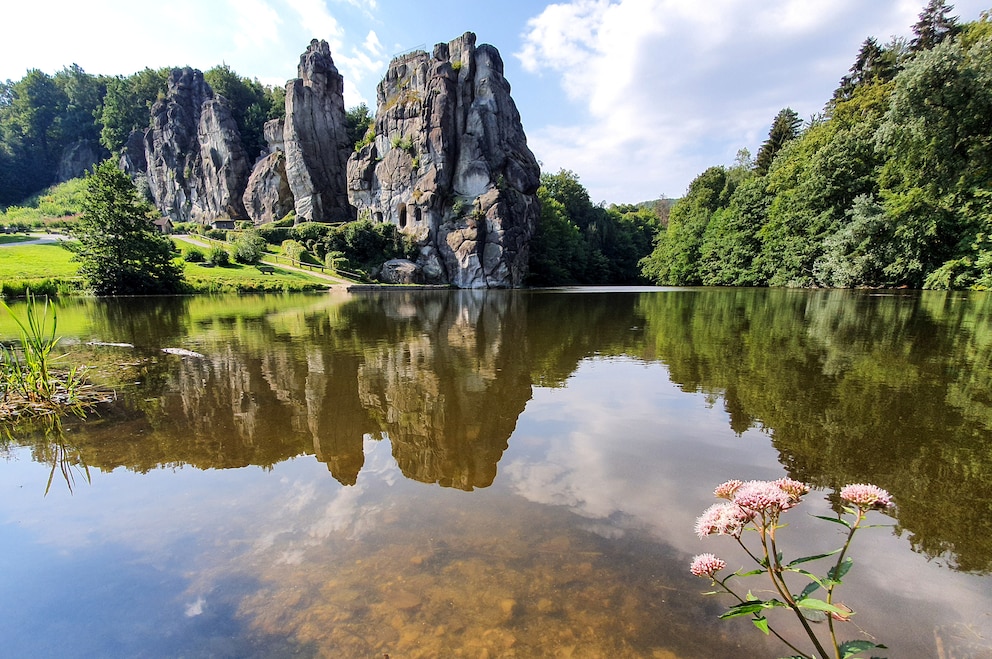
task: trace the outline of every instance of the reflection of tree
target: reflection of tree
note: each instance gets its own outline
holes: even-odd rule
[[[584,358],[625,354],[666,363],[671,379],[686,391],[703,392],[723,401],[735,432],[758,426],[769,433],[791,475],[827,488],[860,481],[876,482],[897,496],[899,523],[916,549],[930,556],[942,555],[963,570],[992,571],[992,456],[986,446],[992,425],[992,297],[942,293],[878,296],[867,293],[726,289],[631,294],[488,291],[386,293],[338,298],[319,296],[194,298],[185,303],[140,305],[134,315],[150,317],[127,320],[124,303],[112,316],[102,301],[94,323],[102,339],[133,342],[140,349],[118,353],[121,361],[136,361],[139,386],[121,390],[122,405],[72,433],[79,460],[90,467],[144,470],[189,464],[203,469],[275,464],[298,455],[314,454],[343,485],[355,484],[365,463],[364,442],[388,437],[401,471],[412,479],[466,489],[488,486],[534,385],[561,386]],[[157,352],[165,341],[204,353],[204,359],[182,358]]]
[[[644,296],[641,302],[659,358],[668,365],[672,379],[686,390],[722,395],[734,429],[739,432],[756,425],[766,428],[792,476],[832,489],[849,482],[874,481],[892,492],[899,504],[898,519],[916,549],[930,556],[945,555],[961,570],[992,570],[992,456],[985,445],[992,427],[988,413],[992,371],[992,299],[982,295],[912,294],[882,297],[859,293],[727,290]]]

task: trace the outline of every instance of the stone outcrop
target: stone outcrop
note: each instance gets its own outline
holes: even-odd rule
[[[207,221],[224,216],[233,219],[244,218],[246,214],[242,199],[251,168],[237,125],[226,100],[222,97],[216,97],[205,102],[202,106],[197,136],[199,142],[203,188],[202,205]]]
[[[98,142],[90,140],[79,140],[67,146],[61,156],[57,172],[57,182],[62,182],[82,176],[106,157],[106,151]]]
[[[249,178],[243,197],[243,203],[247,213],[255,224],[259,225],[279,220],[294,209],[294,201],[286,171],[286,158],[283,148],[283,120],[276,119],[265,123],[264,132],[268,147],[268,152],[255,165]]]
[[[151,195],[160,211],[176,222],[195,221],[208,222],[218,217],[243,218],[246,214],[241,200],[250,169],[237,126],[223,97],[215,97],[200,71],[188,68],[171,70],[167,94],[152,107],[151,127],[143,134],[147,178]]]
[[[298,221],[341,222],[354,220],[354,211],[348,202],[346,182],[347,160],[352,148],[347,136],[342,77],[335,66],[327,42],[314,39],[300,59],[298,70],[299,78],[288,83],[286,89],[286,117],[284,131],[284,147],[286,155],[286,172],[294,200]]]
[[[264,128],[268,149],[252,167],[226,99],[215,95],[199,71],[189,68],[172,70],[166,96],[153,106],[150,128],[128,141],[120,165],[137,180],[143,179],[158,209],[175,222],[251,218],[256,225],[274,222],[295,209],[297,221],[345,222],[360,218],[393,223],[419,247],[416,263],[394,263],[380,271],[391,281],[450,284],[460,288],[500,288],[520,286],[526,274],[528,247],[539,213],[540,168],[527,143],[498,50],[489,45],[476,45],[475,34],[468,33],[448,43],[435,45],[432,55],[419,50],[394,59],[379,87],[373,140],[356,153],[349,142],[342,82],[326,41],[313,40],[299,59],[298,78],[286,84],[286,119],[269,121]]]
[[[436,45],[432,56],[420,50],[394,59],[379,87],[374,141],[351,156],[348,165],[348,194],[360,217],[392,222],[420,245],[418,264],[428,282],[449,283],[462,288],[512,287],[520,285],[526,272],[528,245],[540,210],[536,194],[540,176],[539,167],[527,143],[498,51],[490,45],[476,46],[474,34],[468,33],[450,43]]]
[[[133,130],[129,136],[121,152],[119,163],[119,168],[133,178],[146,178],[147,166],[144,141],[145,130]]]

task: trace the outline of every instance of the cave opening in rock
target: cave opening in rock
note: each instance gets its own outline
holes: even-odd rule
[[[406,227],[407,221],[407,209],[405,204],[401,203],[397,206],[398,216],[398,225],[401,229]]]

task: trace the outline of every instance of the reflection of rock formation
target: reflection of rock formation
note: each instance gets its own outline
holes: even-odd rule
[[[359,394],[362,402],[390,438],[394,456],[404,474],[416,480],[469,490],[490,485],[496,474],[496,466],[531,392],[526,359],[518,353],[524,344],[515,334],[523,331],[522,315],[516,314],[513,296],[474,295],[466,293],[431,299],[417,309],[424,333],[411,339],[367,351],[365,362],[359,373]],[[423,302],[423,296],[413,296],[408,301]],[[399,299],[397,308],[406,301]]]
[[[112,425],[94,431],[89,465],[112,468],[123,465],[143,471],[160,466],[189,464],[202,468],[227,468],[251,465],[268,466],[300,454],[313,453],[343,485],[355,485],[365,461],[364,441],[388,437],[403,473],[416,480],[469,490],[490,485],[515,424],[531,393],[526,352],[524,306],[519,295],[507,292],[435,292],[378,295],[321,302],[309,310],[282,313],[270,307],[195,309],[196,319],[189,307],[149,307],[151,322],[114,323],[123,333],[106,324],[101,340],[128,340],[144,358],[142,365],[145,388],[128,400],[145,411],[145,419],[129,417],[127,428]],[[160,345],[194,345],[202,359],[160,354]]]

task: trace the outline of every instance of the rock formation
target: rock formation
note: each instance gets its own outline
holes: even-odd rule
[[[420,247],[416,263],[391,263],[382,275],[391,281],[451,284],[460,288],[499,288],[520,286],[526,273],[529,241],[540,211],[536,193],[540,178],[539,165],[529,149],[498,51],[490,45],[476,46],[475,34],[468,33],[447,44],[436,44],[432,55],[420,50],[394,59],[379,87],[373,140],[356,153],[348,138],[342,82],[326,42],[313,40],[299,59],[299,78],[286,84],[286,119],[269,121],[264,128],[269,150],[251,167],[226,100],[214,94],[199,71],[188,68],[171,71],[166,97],[152,107],[151,127],[143,133],[141,145],[129,140],[120,164],[137,179],[144,173],[150,195],[161,212],[176,222],[250,217],[256,225],[276,221],[295,209],[297,221],[348,222],[358,217],[394,224]]]
[[[197,134],[200,150],[203,191],[202,202],[203,212],[209,220],[218,217],[227,217],[233,219],[244,218],[246,214],[242,199],[251,168],[237,124],[224,97],[216,97],[203,103]]]
[[[354,220],[354,211],[349,204],[346,183],[347,160],[352,147],[347,138],[346,117],[343,96],[343,80],[334,64],[327,42],[314,39],[300,59],[298,68],[299,78],[288,83],[286,89],[286,117],[284,131],[287,176],[294,199],[298,221],[344,222]]]
[[[527,144],[498,50],[488,44],[476,47],[474,34],[468,33],[450,43],[436,45],[432,57],[420,50],[394,59],[378,89],[378,109],[375,122],[375,139],[350,158],[348,165],[348,194],[360,217],[395,223],[403,233],[413,236],[420,248],[418,263],[427,282],[449,283],[464,289],[520,286],[526,271],[529,242],[540,210],[536,194],[541,170]]]
[[[153,106],[150,127],[144,134],[146,172],[151,195],[158,209],[175,222],[188,221],[210,222],[217,217],[240,218],[245,216],[242,198],[250,167],[241,142],[241,137],[226,101],[221,97],[215,97],[200,71],[188,68],[171,70],[167,95]]]
[[[286,171],[286,158],[283,148],[283,139],[284,121],[276,119],[265,123],[264,132],[269,152],[256,163],[249,178],[243,198],[243,204],[249,216],[256,225],[264,224],[282,219],[285,215],[294,209],[294,201]]]
[[[79,140],[67,146],[64,150],[60,159],[56,178],[57,182],[64,182],[74,178],[82,176],[106,157],[106,151],[98,142],[89,140]]]

